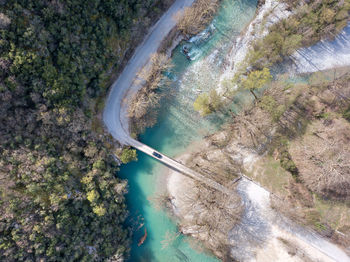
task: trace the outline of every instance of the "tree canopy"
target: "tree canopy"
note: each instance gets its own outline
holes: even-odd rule
[[[125,164],[135,160],[137,160],[137,153],[135,149],[127,148],[125,148],[125,150],[124,148],[120,157],[120,160]]]
[[[212,113],[212,111],[210,107],[209,96],[207,93],[201,93],[196,99],[193,105],[194,109],[199,112],[202,116],[205,116],[211,113]]]
[[[254,90],[259,89],[263,87],[272,80],[272,77],[268,68],[263,68],[262,70],[258,70],[250,72],[247,77],[241,79],[241,86],[244,88],[249,90],[254,96],[257,100],[256,93],[255,95]]]
[[[0,194],[0,261],[85,261],[117,259],[128,254],[131,232],[123,225],[128,214],[124,197],[127,191],[127,182],[116,177],[117,168],[111,153],[111,140],[93,130],[98,124],[95,116],[96,98],[106,93],[106,75],[112,68],[119,69],[134,39],[131,27],[147,20],[147,15],[159,1],[155,0],[143,1],[139,0],[123,1],[115,0],[95,1],[77,0],[10,0],[0,1]]]
[[[220,97],[217,93],[216,90],[212,89],[209,93],[203,93],[198,96],[194,102],[193,106],[195,110],[201,114],[201,116],[205,116],[212,113],[217,110],[222,106],[222,102]]]

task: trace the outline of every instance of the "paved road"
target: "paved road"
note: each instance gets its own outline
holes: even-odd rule
[[[174,15],[179,11],[192,4],[195,0],[177,0],[161,18],[151,30],[149,34],[136,50],[133,56],[117,80],[112,86],[106,104],[103,115],[104,122],[108,130],[116,140],[123,144],[129,145],[145,153],[158,160],[169,167],[201,182],[224,193],[228,193],[227,189],[213,180],[209,179],[185,166],[171,158],[157,152],[162,155],[161,160],[153,155],[156,150],[130,137],[128,129],[127,105],[123,103],[123,99],[128,98],[129,92],[137,92],[139,86],[133,84],[134,78],[137,73],[149,60],[151,55],[156,52],[162,41],[175,25]]]
[[[177,0],[152,28],[146,38],[139,46],[119,77],[116,82],[113,83],[111,90],[107,99],[103,115],[104,122],[108,130],[114,138],[123,144],[129,144],[128,139],[130,138],[128,130],[128,126],[127,109],[125,103],[122,103],[124,98],[128,92],[134,93],[138,90],[139,86],[133,85],[134,78],[136,74],[149,60],[151,55],[156,52],[161,42],[175,25],[174,15],[179,11],[184,9],[184,7],[189,6],[195,1],[193,0]]]
[[[226,194],[231,194],[232,192],[225,187],[218,183],[212,180],[189,168],[177,161],[171,158],[166,156],[150,147],[138,141],[131,138],[128,139],[128,144],[147,154],[161,162],[170,168],[185,175],[198,181],[210,187],[222,192]],[[153,155],[153,152],[156,152],[162,156],[161,158],[158,158]]]
[[[119,77],[117,81],[113,84],[107,100],[103,116],[104,122],[108,130],[114,138],[123,144],[129,145],[151,156],[171,168],[224,193],[228,194],[230,193],[228,189],[214,181],[205,177],[197,172],[190,169],[173,159],[166,156],[146,145],[130,137],[128,130],[128,121],[126,107],[122,102],[128,92],[136,92],[139,88],[132,84],[136,73],[148,62],[151,55],[156,52],[162,40],[170,31],[175,26],[175,22],[172,18],[178,11],[192,4],[195,0],[177,0],[165,14],[161,18],[151,30],[149,34],[140,46],[136,49],[135,53]],[[340,249],[317,235],[317,239],[313,238],[307,238],[301,233],[294,228],[290,231],[297,236],[323,252],[336,261],[342,262],[349,260],[348,256]],[[159,153],[163,157],[160,159],[154,156],[153,152]]]

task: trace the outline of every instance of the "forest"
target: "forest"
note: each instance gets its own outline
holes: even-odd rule
[[[131,233],[124,223],[128,214],[124,197],[127,192],[127,182],[115,177],[118,168],[113,159],[113,142],[101,133],[99,121],[96,117],[100,108],[99,101],[106,93],[112,73],[119,71],[142,36],[139,31],[147,29],[172,1],[142,0],[121,1],[117,0],[94,1],[82,0],[1,0],[0,6],[0,185],[0,261],[91,261],[98,260],[121,261],[128,254]]]

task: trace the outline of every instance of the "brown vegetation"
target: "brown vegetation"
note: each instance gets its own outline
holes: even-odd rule
[[[298,168],[302,181],[314,192],[329,197],[337,199],[350,199],[350,124],[345,119],[339,118],[333,119],[325,119],[317,120],[308,127],[304,136],[290,144],[290,153],[293,160]]]
[[[153,126],[156,123],[161,96],[159,89],[160,85],[167,85],[161,82],[166,80],[165,79],[162,73],[170,67],[171,65],[165,53],[171,45],[171,41],[181,34],[187,37],[197,34],[205,28],[214,15],[219,5],[219,0],[198,0],[190,7],[188,7],[181,13],[176,14],[177,27],[170,32],[166,39],[164,39],[157,53],[152,56],[150,65],[145,66],[138,74],[135,83],[143,85],[143,86],[133,97],[129,105],[129,116],[130,130],[132,134],[136,135],[143,132],[145,128]]]
[[[180,232],[190,235],[204,242],[205,247],[213,251],[218,257],[226,257],[230,252],[230,245],[228,235],[229,231],[239,222],[243,209],[240,197],[234,192],[234,186],[231,187],[232,191],[231,195],[224,194],[216,190],[210,189],[196,182],[191,193],[184,196],[186,204],[183,207],[182,213],[189,215],[191,218],[182,220],[180,224]]]
[[[324,235],[341,242],[337,242],[343,245],[350,241],[349,223],[342,218],[350,216],[350,211],[346,204],[335,202],[329,199],[340,200],[349,199],[350,185],[350,179],[349,164],[350,160],[349,149],[349,124],[342,116],[349,104],[350,92],[349,78],[350,74],[346,73],[333,81],[325,80],[332,75],[318,72],[311,77],[309,85],[282,86],[278,87],[275,82],[273,88],[269,89],[259,103],[260,108],[255,108],[249,111],[249,122],[253,122],[249,129],[256,141],[251,139],[250,145],[262,145],[260,153],[267,151],[280,161],[280,165],[290,172],[293,176],[286,175],[282,188],[271,187],[269,188],[280,197],[274,199],[274,207],[283,213],[301,223],[310,225]],[[267,188],[276,178],[271,177],[270,182],[265,181]],[[340,235],[335,230],[342,230]],[[247,117],[242,117],[247,121]],[[259,172],[265,176],[264,172]],[[325,196],[328,200],[323,199]]]
[[[187,166],[201,173],[220,184],[225,185],[232,181],[238,177],[241,170],[237,164],[237,161],[233,160],[230,156],[229,152],[218,149],[216,145],[206,145],[205,149],[202,150],[196,154],[193,155],[191,159],[187,162]],[[208,138],[209,139],[213,139],[213,136]],[[222,139],[231,139],[226,137]]]
[[[241,199],[235,189],[236,183],[239,179],[240,169],[240,160],[231,158],[230,153],[230,149],[224,150],[220,149],[233,138],[225,132],[222,132],[211,136],[206,140],[211,142],[196,149],[194,153],[186,159],[185,164],[190,168],[199,172],[203,175],[223,185],[233,192],[227,195],[220,192],[207,187],[204,185],[192,180],[187,182],[185,178],[185,184],[184,193],[181,197],[182,202],[181,207],[181,213],[184,217],[180,222],[180,231],[185,234],[189,234],[203,242],[205,247],[211,250],[220,258],[225,259],[230,257],[230,249],[232,245],[229,241],[228,234],[233,227],[239,223],[243,209]]]
[[[300,84],[292,86],[280,84],[280,82],[273,82],[271,88],[267,90],[255,108],[244,112],[235,118],[234,134],[238,136],[245,145],[251,148],[257,148],[260,153],[267,151],[271,154],[275,154],[282,166],[304,182],[309,185],[322,180],[330,186],[329,182],[339,175],[336,180],[342,179],[342,187],[336,186],[340,192],[334,191],[333,197],[337,198],[337,193],[344,196],[349,181],[349,171],[347,165],[349,158],[347,143],[349,138],[348,130],[349,126],[348,122],[342,118],[342,113],[349,103],[350,91],[348,82],[349,73],[334,82],[323,83],[320,74],[315,72],[315,77],[310,77],[310,86]],[[312,186],[312,191],[329,196],[333,194],[325,194],[327,186],[318,184],[324,190],[316,189],[316,185]],[[306,169],[313,170],[307,175],[303,173]],[[307,178],[312,178],[314,182],[303,180]],[[309,167],[315,164],[315,168]]]
[[[275,194],[273,207],[289,217],[303,224],[309,225],[323,234],[343,244],[350,242],[350,225],[347,219],[350,215],[350,210],[346,203],[338,200],[349,200],[350,192],[349,152],[350,124],[344,117],[348,115],[350,92],[349,81],[350,77],[349,68],[341,70],[315,73],[310,77],[308,84],[290,84],[282,77],[277,81],[273,81],[270,88],[266,90],[257,103],[233,118],[233,123],[228,124],[223,131],[207,138],[205,147],[191,159],[192,168],[199,168],[207,174],[214,174],[215,179],[221,182],[230,177],[234,180],[232,174],[244,173],[260,183]],[[255,155],[255,161],[248,163],[244,160]]]
[[[142,85],[142,87],[133,97],[129,104],[129,117],[131,133],[137,134],[142,133],[145,128],[153,125],[156,123],[157,115],[157,110],[160,105],[161,93],[159,92],[161,86],[167,86],[166,80],[167,78],[162,74],[167,70],[171,69],[171,65],[166,55],[162,53],[156,53],[158,54],[153,54],[150,60],[150,64],[146,65],[137,75],[137,78],[134,84],[138,85]]]
[[[173,208],[176,205],[176,214],[180,219],[179,224],[180,232],[190,235],[203,243],[206,248],[212,251],[220,258],[230,257],[230,249],[232,246],[229,240],[228,234],[233,227],[239,223],[243,209],[241,198],[237,193],[235,188],[239,170],[234,170],[235,164],[234,160],[229,160],[228,154],[223,153],[212,145],[207,144],[196,148],[195,152],[206,152],[206,154],[197,153],[197,154],[188,155],[180,160],[185,163],[185,165],[207,177],[225,186],[225,187],[232,192],[228,195],[208,187],[188,177],[178,174],[171,174],[170,181],[178,176],[182,176],[180,181],[177,185],[177,189],[170,191],[175,200],[168,197],[162,197],[161,205]],[[231,139],[228,135],[220,133],[212,138],[217,145]],[[164,205],[165,201],[168,201],[168,205]]]
[[[185,36],[189,36],[194,35],[198,33],[204,29],[213,17],[218,7],[220,0],[197,0],[191,7],[187,7],[183,12],[176,15],[177,25],[178,30],[180,30]]]

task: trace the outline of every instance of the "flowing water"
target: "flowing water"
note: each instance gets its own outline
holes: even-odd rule
[[[206,30],[186,42],[181,43],[174,51],[172,61],[174,66],[169,75],[173,82],[163,91],[166,95],[163,100],[157,125],[144,133],[140,138],[142,142],[170,156],[176,156],[183,152],[192,143],[215,131],[224,121],[227,116],[220,113],[203,118],[193,110],[193,103],[198,94],[208,91],[217,86],[219,77],[224,67],[224,60],[238,35],[253,17],[256,9],[257,0],[222,0],[218,13]],[[176,224],[165,212],[157,210],[149,199],[166,187],[165,177],[167,169],[146,155],[139,153],[138,161],[122,167],[120,173],[123,178],[127,178],[129,182],[129,193],[126,197],[130,212],[130,225],[135,229],[130,261],[191,261],[195,262],[218,261],[217,259],[198,247],[193,249],[188,237],[178,234]],[[147,231],[147,238],[143,245],[137,246],[138,241],[144,234],[145,227]],[[251,99],[249,94],[242,94],[240,101]],[[238,103],[231,109],[236,110],[240,107]],[[137,230],[140,224],[145,226]],[[187,57],[183,51],[187,49]]]
[[[350,65],[350,23],[345,29],[344,29],[342,33],[335,37],[335,39],[330,41],[324,40],[312,46],[307,48],[303,48],[297,51],[292,57],[295,62],[296,67],[295,69],[298,73],[313,72],[317,71],[324,70],[336,67],[346,66]]]
[[[173,157],[183,153],[192,144],[218,129],[228,116],[224,114],[219,113],[203,118],[193,110],[193,102],[200,93],[216,88],[225,66],[225,58],[230,52],[234,42],[240,33],[253,17],[256,9],[256,0],[222,0],[218,13],[211,24],[202,32],[188,41],[180,43],[173,53],[172,61],[174,66],[168,75],[172,83],[162,91],[165,95],[163,100],[157,125],[141,135],[140,140],[163,153]],[[137,161],[121,167],[121,176],[128,179],[130,188],[127,200],[130,212],[129,224],[134,230],[133,242],[130,261],[175,261],[219,261],[188,238],[178,233],[175,221],[166,213],[155,208],[151,199],[165,190],[167,168],[140,152]],[[333,41],[323,41],[313,47],[302,49],[293,56],[297,65],[296,72],[306,72],[315,71],[315,66],[319,69],[326,69],[327,65],[338,66],[349,64],[350,25]],[[243,92],[239,94],[239,99],[232,104],[232,111],[238,111],[241,105],[252,99],[251,94]],[[148,234],[145,243],[138,248],[138,241],[144,234],[146,228]],[[321,58],[320,54],[324,55],[327,59]]]

